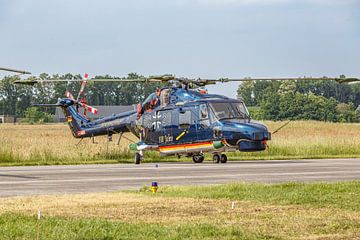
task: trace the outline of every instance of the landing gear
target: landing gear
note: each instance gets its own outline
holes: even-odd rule
[[[227,156],[225,154],[221,154],[221,158],[220,159],[221,163],[226,163],[227,161]]]
[[[204,160],[204,155],[203,154],[199,154],[197,155],[193,155],[192,159],[193,157],[193,162],[196,163],[202,163]]]
[[[221,155],[216,153],[216,154],[213,155],[213,162],[216,163],[226,163],[227,161],[227,156],[225,154],[221,154]]]
[[[214,154],[213,157],[213,162],[216,163],[220,163],[220,160],[221,158],[219,154]]]
[[[140,153],[136,153],[135,156],[135,164],[140,164],[142,157]]]

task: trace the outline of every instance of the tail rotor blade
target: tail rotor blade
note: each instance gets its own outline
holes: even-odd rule
[[[84,112],[83,113],[84,117],[88,116],[87,115],[87,108],[85,107],[83,107]],[[81,99],[80,103],[81,101],[86,107],[87,102],[86,101],[86,96],[84,99]]]
[[[67,97],[71,99],[71,100],[75,100],[73,96],[70,92],[71,91],[66,90],[65,94],[66,96]]]
[[[88,75],[89,74],[85,73],[80,89],[77,97],[77,100],[78,102],[85,88],[88,77]]]
[[[79,106],[80,105],[84,108],[90,112],[94,114],[97,114],[98,113],[98,109],[95,108],[91,106],[81,102],[79,102]]]
[[[88,105],[86,105],[87,107],[86,106],[87,110],[89,110],[91,113],[96,114],[98,113],[98,109],[95,108]]]

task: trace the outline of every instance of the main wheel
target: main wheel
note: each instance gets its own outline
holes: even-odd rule
[[[199,154],[200,155],[193,155],[193,162],[196,163],[202,163],[204,160],[204,156]]]
[[[220,159],[221,163],[226,163],[227,161],[227,156],[225,154],[221,154],[221,158]]]
[[[135,164],[140,164],[141,160],[141,156],[140,153],[136,153],[135,156]]]
[[[221,158],[219,154],[214,154],[213,157],[213,162],[216,163],[220,163],[220,160]]]

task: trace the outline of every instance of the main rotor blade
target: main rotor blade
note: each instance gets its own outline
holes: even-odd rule
[[[335,78],[331,77],[302,77],[292,78],[294,77],[287,78],[281,77],[283,78],[252,78],[248,77],[250,78],[245,78],[233,79],[229,78],[213,79],[209,79],[210,81],[223,82],[233,82],[240,81],[238,82],[247,81],[282,81],[301,80],[312,80],[319,81],[330,80],[334,80],[340,83],[346,83],[355,82],[359,82],[360,80],[359,78],[352,78],[354,77],[347,78],[343,78],[339,77]]]
[[[317,81],[330,80],[334,80],[340,83],[347,83],[360,82],[360,79],[352,77],[348,78],[336,77],[338,78],[328,77],[291,77],[287,78],[283,77],[277,78],[249,78],[251,77],[243,78],[231,78],[209,79],[200,79],[202,78],[195,79],[181,78],[177,78],[172,75],[162,75],[158,76],[150,76],[149,78],[145,78],[130,79],[126,78],[108,79],[97,79],[95,78],[86,80],[92,82],[102,83],[109,82],[128,83],[137,82],[150,83],[154,82],[157,83],[174,82],[178,82],[184,84],[192,84],[198,86],[203,86],[211,84],[231,82],[257,81],[278,81],[301,80],[313,80]],[[20,80],[14,81],[15,84],[34,85],[40,83],[48,83],[69,82],[67,83],[76,82],[82,82],[84,79],[47,79],[41,80],[36,79],[34,80]]]
[[[88,79],[87,82],[96,82],[100,83],[111,82],[127,83],[138,82],[142,82],[146,83],[151,82],[157,82],[157,83],[162,82],[164,81],[157,79],[150,79],[143,78],[139,79]],[[34,85],[40,83],[50,83],[69,82],[69,83],[76,82],[81,82],[84,80],[80,79],[73,79],[69,80],[63,79],[46,79],[44,80],[20,80],[14,81],[15,84],[30,85]]]
[[[30,72],[22,70],[18,70],[9,68],[6,68],[0,67],[0,70],[5,71],[18,73],[23,74],[31,74]]]

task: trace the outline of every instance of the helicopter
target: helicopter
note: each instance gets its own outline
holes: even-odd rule
[[[128,132],[133,134],[140,140],[136,143],[130,144],[130,149],[135,151],[134,162],[139,165],[144,158],[144,152],[150,150],[157,151],[163,156],[191,157],[194,163],[202,163],[205,158],[204,153],[211,153],[214,163],[227,163],[227,152],[245,152],[264,151],[267,147],[267,142],[271,140],[271,133],[265,125],[252,119],[244,102],[240,99],[233,99],[222,95],[210,94],[203,88],[207,85],[235,81],[250,81],[265,80],[269,81],[288,80],[334,80],[341,83],[359,82],[359,78],[331,78],[325,77],[315,78],[311,77],[293,78],[247,78],[231,79],[227,78],[213,79],[200,79],[178,78],[169,74],[132,79],[121,78],[113,79],[89,79],[86,73],[83,79],[16,80],[14,84],[33,85],[40,83],[73,82],[82,82],[76,99],[67,89],[65,94],[67,98],[59,98],[56,104],[38,104],[34,106],[57,107],[62,108],[73,136],[80,139],[91,138],[102,135],[107,135],[110,141],[114,134],[120,134],[120,139],[123,133]],[[116,114],[92,121],[86,117],[86,110],[95,114],[99,111],[85,102],[81,97],[87,81],[100,82],[123,82],[164,83],[165,87],[157,88],[155,92],[149,95],[146,100],[138,104],[136,110]],[[81,106],[84,110],[83,115],[78,111]]]

